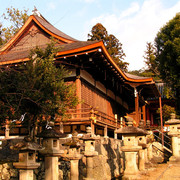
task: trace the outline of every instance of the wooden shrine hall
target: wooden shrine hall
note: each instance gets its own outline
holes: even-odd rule
[[[52,37],[57,40],[56,46],[61,48],[56,55],[55,62],[57,64],[63,64],[68,70],[72,72],[64,81],[76,83],[77,93],[76,91],[78,97],[81,102],[75,109],[68,109],[69,118],[62,122],[56,122],[57,125],[60,125],[65,133],[70,133],[75,129],[80,133],[85,132],[87,126],[91,126],[94,133],[96,134],[103,135],[114,136],[114,130],[123,125],[124,117],[129,116],[133,117],[135,126],[138,126],[140,119],[144,119],[146,122],[146,106],[148,98],[160,97],[160,94],[152,78],[139,77],[123,72],[116,64],[108,53],[102,41],[80,41],[73,38],[60,31],[53,26],[38,12],[34,11],[33,15],[31,15],[23,26],[15,36],[6,44],[0,49],[0,66],[16,66],[20,63],[24,63],[29,60],[28,56],[31,49],[37,46],[44,48],[48,42],[49,44]],[[18,126],[13,132],[13,128],[10,132],[10,135],[25,134],[27,133],[26,127]],[[4,135],[2,131],[0,135]]]

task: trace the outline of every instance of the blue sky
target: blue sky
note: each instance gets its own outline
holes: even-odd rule
[[[126,55],[125,61],[130,62],[129,70],[133,70],[138,69],[144,67],[143,58],[144,52],[146,49],[146,42],[152,42],[154,39],[159,29],[167,22],[174,17],[176,13],[180,12],[180,0],[0,0],[1,4],[0,9],[0,14],[6,13],[6,8],[12,6],[21,10],[24,8],[29,10],[29,15],[35,6],[44,17],[52,24],[57,28],[67,34],[79,40],[87,40],[87,35],[95,24],[99,22],[107,29],[108,33],[116,36],[123,45],[123,49]],[[5,25],[5,21],[0,17],[0,21]]]

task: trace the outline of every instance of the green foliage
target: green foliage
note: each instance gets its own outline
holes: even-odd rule
[[[21,11],[18,9],[16,9],[12,7],[8,8],[7,7],[7,12],[2,15],[2,16],[6,21],[10,23],[10,26],[8,27],[3,27],[2,23],[1,25],[0,23],[0,45],[3,45],[5,43],[14,36],[23,25],[25,23],[29,16],[28,14],[28,10],[24,9],[25,10]]]
[[[162,112],[163,120],[164,122],[170,119],[171,115],[171,113],[176,113],[175,108],[168,105],[164,104],[162,108]],[[160,114],[160,108],[158,108],[157,113]]]
[[[180,70],[179,72],[180,66],[180,13],[179,13],[163,27],[160,30],[157,35],[155,39],[155,45],[157,49],[156,59],[159,71],[160,71],[160,75],[164,82],[168,83],[167,84],[171,89],[178,103],[178,110],[180,110],[180,96],[179,92],[180,88]]]
[[[154,73],[147,69],[142,68],[144,69],[129,71],[130,75],[131,74],[144,77],[153,77],[154,80],[159,80],[159,77],[154,74]]]
[[[89,39],[88,40],[88,41],[101,40],[102,40],[108,52],[116,63],[122,70],[127,71],[127,68],[129,64],[130,63],[124,62],[125,53],[123,52],[122,45],[119,41],[115,36],[111,34],[109,35],[106,29],[102,24],[98,23],[94,26],[93,27],[91,31],[91,34],[88,34]]]
[[[157,64],[156,59],[156,49],[152,43],[151,42],[147,42],[146,46],[147,50],[145,51],[145,55],[143,56],[145,60],[146,61],[144,61],[147,67],[145,71],[143,72],[146,73],[150,73],[148,74],[152,77],[155,77],[157,80],[160,75]]]
[[[15,67],[1,68],[0,77],[0,121],[19,119],[22,114],[26,113],[26,121],[28,118],[28,123],[32,126],[38,122],[43,123],[47,121],[52,121],[58,118],[62,120],[68,108],[72,108],[76,106],[78,102],[78,100],[75,94],[75,87],[72,85],[67,85],[64,81],[64,79],[68,74],[67,70],[62,66],[57,67],[54,63],[54,58],[56,50],[54,47],[54,43],[50,43],[52,44],[48,44],[46,49],[41,49],[37,47],[31,51],[30,57],[30,61],[25,64]]]

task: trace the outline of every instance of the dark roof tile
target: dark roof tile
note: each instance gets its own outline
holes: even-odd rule
[[[46,29],[55,34],[66,39],[74,41],[79,41],[69,36],[56,28],[45,19],[42,17],[38,17],[40,16],[35,15],[35,17],[40,24],[46,28]]]

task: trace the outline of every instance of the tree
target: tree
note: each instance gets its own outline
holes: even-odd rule
[[[150,76],[152,77],[156,77],[157,79],[160,75],[157,64],[156,59],[156,49],[152,43],[151,42],[147,42],[146,46],[147,50],[145,51],[145,55],[143,56],[145,60],[144,62],[145,62],[147,68],[146,71],[147,72],[152,75]]]
[[[88,34],[89,39],[88,40],[88,41],[101,40],[102,40],[107,50],[113,59],[116,63],[122,70],[127,71],[127,68],[129,64],[130,63],[124,62],[125,53],[123,52],[122,45],[119,41],[115,36],[111,34],[109,35],[106,29],[101,23],[98,23],[94,26],[93,27],[91,31],[91,34]]]
[[[28,14],[28,10],[24,9],[25,10],[21,11],[18,9],[16,9],[12,7],[8,8],[7,7],[7,12],[2,15],[2,16],[5,20],[11,24],[9,27],[3,27],[2,23],[1,25],[0,23],[0,45],[3,45],[5,43],[14,36],[26,21],[27,20],[29,16]]]
[[[168,105],[164,104],[162,108],[162,112],[163,120],[164,122],[170,119],[171,115],[171,113],[176,113],[175,110],[175,108]],[[157,113],[160,114],[160,108],[158,108]]]
[[[155,46],[157,50],[156,55],[156,60],[158,68],[159,72],[160,70],[160,75],[163,80],[171,89],[177,101],[177,109],[179,114],[180,108],[180,96],[179,92],[180,88],[180,70],[179,72],[180,66],[180,17],[180,13],[179,13],[163,27],[160,30],[157,34],[156,38],[155,39]]]
[[[45,50],[38,48],[38,47],[31,51],[30,57],[30,61],[18,67],[11,67],[1,68],[0,77],[0,117],[1,123],[6,120],[11,121],[18,121],[22,115],[26,114],[25,119],[22,123],[29,123],[29,132],[36,127],[38,123],[42,125],[48,121],[53,121],[59,117],[62,121],[67,109],[77,106],[78,100],[75,94],[75,87],[72,85],[67,85],[64,80],[68,73],[66,69],[62,66],[58,67],[54,64],[54,58],[56,50],[54,47],[54,43],[50,43]]]

